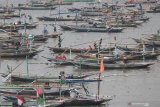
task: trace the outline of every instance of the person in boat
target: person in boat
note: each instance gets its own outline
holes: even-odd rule
[[[28,15],[29,19],[30,24],[31,23],[33,19],[32,20],[32,16]]]
[[[68,74],[66,78],[69,79],[73,79],[73,74]]]
[[[122,16],[121,18],[122,24],[125,24],[124,18]]]
[[[18,21],[17,24],[20,25],[21,23],[21,21]]]
[[[61,45],[62,39],[60,35],[58,37],[58,46],[60,49]]]
[[[102,37],[99,42],[99,47],[101,47],[102,41]]]
[[[94,49],[97,49],[97,45],[95,41],[94,44]]]
[[[55,25],[54,28],[54,32],[57,32],[57,29]]]
[[[128,63],[127,57],[125,56],[123,56],[123,62],[124,64]]]
[[[48,33],[48,31],[46,27],[48,26],[44,27],[43,32],[43,33],[45,37]]]
[[[20,45],[21,45],[19,41],[16,41],[15,44],[16,48],[16,52],[20,51],[19,50]]]
[[[63,71],[61,71],[59,75],[60,83],[63,84],[64,84],[66,79],[65,72]]]

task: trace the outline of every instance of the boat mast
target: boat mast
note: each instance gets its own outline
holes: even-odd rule
[[[27,77],[29,77],[29,73],[28,60],[28,55],[26,55],[26,59],[27,69]]]
[[[63,0],[59,0],[59,6],[58,4],[59,10],[59,14],[58,12],[60,18],[60,4],[62,1]]]
[[[103,56],[101,56],[101,57],[100,70],[98,80],[98,92],[96,98],[99,99],[100,91],[100,85],[101,73],[105,72],[104,71],[104,65],[103,60]]]

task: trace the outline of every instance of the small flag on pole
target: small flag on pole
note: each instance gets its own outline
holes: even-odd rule
[[[25,102],[24,98],[22,96],[18,95],[17,98],[19,107],[20,106],[22,106]]]
[[[100,73],[103,73],[104,72],[104,68],[103,57],[101,58],[100,69]]]
[[[42,88],[41,87],[37,87],[36,89],[37,97],[38,97],[44,93]]]
[[[37,87],[36,89],[37,97],[37,103],[38,105],[42,105],[45,104],[44,91],[41,87]]]

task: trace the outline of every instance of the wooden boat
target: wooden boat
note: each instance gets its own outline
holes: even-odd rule
[[[135,63],[131,62],[129,63],[123,63],[109,64],[104,64],[104,68],[109,69],[132,69],[145,68],[151,66],[149,65],[153,65],[153,63],[149,63],[139,62]],[[79,62],[74,64],[77,65],[75,66],[85,69],[87,68],[88,69],[99,69],[99,66],[101,65],[94,63],[82,63],[84,62],[80,63]]]
[[[82,97],[77,97],[79,98],[72,98],[64,101],[63,105],[64,107],[67,106],[71,106],[69,107],[74,106],[93,106],[100,105],[106,102],[108,102],[113,99],[107,98],[101,98],[97,99],[99,98],[95,99],[97,98]]]
[[[113,23],[115,24],[110,24],[110,26],[115,27],[137,27],[137,25],[136,24],[124,23],[126,24],[118,23]]]
[[[18,9],[27,10],[53,10],[57,8],[58,7],[52,6],[43,7],[29,6],[17,6],[19,7],[14,7],[14,9]]]
[[[5,90],[7,89],[3,90],[1,88],[0,93],[2,94],[13,95],[17,95],[18,92],[18,95],[35,96],[36,96],[36,91],[33,89],[25,89],[24,87],[24,90],[19,89],[21,90]],[[59,96],[60,92],[60,91],[56,89],[57,90],[54,90],[50,89],[52,90],[44,89],[44,95],[47,96]],[[62,96],[63,95],[69,96],[69,93],[70,89],[62,89],[61,92]]]
[[[14,9],[4,8],[0,8],[0,13],[12,13],[16,11]]]
[[[57,65],[74,65],[75,60],[77,62],[82,62],[97,63],[98,62],[98,58],[97,60],[96,56],[93,58],[92,58],[88,56],[81,55],[77,55],[76,58],[72,59],[66,59],[68,58],[63,59],[59,58],[49,58],[43,57],[49,60],[47,61],[49,61]],[[112,57],[109,58],[109,57],[105,58],[104,59],[104,63],[115,63],[116,59]],[[100,60],[99,61],[100,63]]]
[[[103,28],[89,27],[84,27],[86,26],[82,27],[77,27],[73,29],[77,32],[106,32],[111,33],[112,32],[117,33],[118,32],[122,32],[123,28],[117,27]]]
[[[143,52],[143,47],[135,48],[129,48],[118,46],[115,48],[122,50],[120,51],[124,51],[124,53],[120,54],[118,58],[117,57],[117,61],[122,60],[123,60],[124,56],[127,60],[139,60],[146,59],[144,60],[151,59],[157,59],[157,58],[160,54],[160,53],[156,52],[156,48],[155,47],[155,52],[153,52],[153,47],[150,47],[146,46],[145,49],[146,52]]]
[[[65,17],[67,18],[61,17],[51,17],[43,16],[41,17],[37,17],[37,19],[39,19],[41,21],[83,21],[85,19],[81,18],[77,17],[78,18],[74,17],[75,18],[69,17]]]
[[[81,13],[81,16],[102,16],[105,15],[101,12],[96,12],[92,11],[92,12],[85,11],[81,11],[80,15]]]
[[[75,25],[69,25],[63,24],[65,25],[59,25],[62,29],[63,30],[73,30],[74,26]]]
[[[55,64],[58,65],[74,65],[74,62],[73,61],[75,60],[71,59],[61,59],[51,58],[43,57],[45,58],[50,62]]]
[[[0,49],[0,53],[16,53],[17,52],[16,47],[10,48],[12,47],[5,47],[7,48],[2,48]],[[26,47],[19,47],[18,51],[21,52],[29,52],[31,50]],[[32,49],[32,51],[37,51],[34,49]]]
[[[3,100],[4,100],[6,101],[2,102],[1,106],[14,107],[18,107],[19,106],[17,100],[17,96],[11,95],[13,96],[3,96]],[[55,100],[54,101],[55,97],[47,97],[49,96],[45,97],[45,105],[41,105],[41,106],[46,107],[63,107],[63,101],[59,100]],[[25,96],[25,104],[30,107],[37,107],[38,106],[37,101],[36,99],[38,98],[31,96]]]
[[[2,17],[5,18],[6,18],[19,17],[21,16],[18,14],[14,14],[10,13],[12,14],[5,13],[4,14],[0,14],[1,19]]]
[[[4,79],[5,78],[9,75],[9,78],[11,82],[16,83],[16,82],[19,83],[30,83],[36,80],[41,82],[45,83],[46,80],[55,80],[53,79],[57,80],[53,82],[59,82],[58,78],[59,80],[59,76],[55,77],[48,77],[44,76],[46,77],[42,76],[38,77],[40,76],[28,76],[30,77],[26,76],[24,76],[20,75],[22,76],[18,75],[11,75],[3,73],[1,73],[1,75]],[[69,80],[66,80],[66,82],[71,82],[71,81],[75,82],[82,81],[79,79],[83,79],[92,75],[94,74],[88,74],[84,75],[86,74],[77,75],[73,74],[75,75],[71,74],[69,74],[64,77]],[[87,80],[83,82],[88,82],[86,81],[90,82],[94,82],[94,79],[93,81],[91,80]],[[73,79],[75,80],[72,80]]]
[[[71,7],[73,8],[68,8],[68,11],[75,12],[81,11],[81,9],[77,8],[75,8]]]
[[[136,42],[142,44],[153,46],[153,45],[159,47],[160,45],[160,41],[158,40],[149,40],[151,41],[139,39],[131,38]]]
[[[32,57],[36,55],[43,50],[39,50],[41,51],[34,51],[24,52],[20,52],[16,51],[18,52],[4,53],[0,53],[0,57],[3,58],[25,58],[27,56],[31,58]]]
[[[51,4],[55,5],[72,5],[74,3],[70,2],[55,2]]]
[[[54,38],[56,38],[61,35],[62,35],[62,33],[54,32],[55,33],[45,35],[41,34],[40,35],[36,35],[34,36],[41,37]]]
[[[146,4],[149,3],[147,4],[156,3],[158,2],[155,0],[146,0],[140,1],[136,1],[132,0],[134,1],[128,1],[124,3],[127,4],[132,4],[130,3],[135,4]]]
[[[26,29],[32,29],[37,27],[39,25],[35,23],[29,24],[31,23],[25,23],[27,24],[23,23],[20,24],[16,23],[18,24],[5,25],[0,25],[0,29],[12,29],[10,28],[19,29],[24,29],[26,26]]]
[[[66,47],[64,48],[52,47],[47,46],[47,48],[48,48],[52,51],[56,53],[66,52],[69,53],[70,51],[74,53],[83,53],[81,52],[86,53],[84,52],[91,53],[98,53],[98,49],[93,49],[91,50],[88,48],[89,49],[85,48],[80,49],[82,48],[72,48]],[[106,49],[108,48],[104,49],[99,50],[102,52],[105,51],[103,52],[107,51],[112,50],[111,48]]]
[[[160,9],[149,9],[151,10],[146,10],[147,13],[160,13]]]

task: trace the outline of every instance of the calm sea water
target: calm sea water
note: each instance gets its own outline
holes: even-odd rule
[[[100,94],[104,96],[113,96],[113,100],[109,102],[108,107],[142,107],[146,106],[151,107],[160,107],[160,92],[159,94],[160,86],[160,81],[159,62],[155,60],[155,64],[151,66],[147,69],[133,70],[109,70],[105,69],[105,72],[101,76],[106,76],[111,74],[126,75],[124,76],[116,76],[104,77],[101,83]],[[129,43],[136,44],[131,38],[147,37],[147,35],[141,35],[144,34],[151,34],[156,33],[157,30],[160,29],[160,14],[159,13],[155,14],[145,14],[151,18],[148,22],[144,23],[136,28],[130,28],[124,29],[123,33],[110,33],[112,34],[104,33],[76,33],[72,31],[60,31],[63,32],[62,38],[64,38],[62,45],[63,47],[67,47],[92,41],[98,40],[102,37],[104,39],[102,45],[105,47],[109,47],[108,43],[115,42],[113,38],[116,36],[117,40],[116,42],[120,44],[124,43],[128,44]],[[77,70],[77,68],[71,66],[57,67],[59,66],[40,64],[29,64],[29,71],[30,75],[54,75],[52,76],[58,75],[60,71],[64,71],[67,73],[77,73],[81,72],[86,73],[93,73],[100,72],[97,70]],[[0,59],[0,73],[7,71],[7,65],[11,66],[14,69],[18,64],[23,63],[13,72],[21,74],[26,74],[26,62],[22,59],[5,59],[7,60]],[[46,44],[42,44],[39,48],[45,50],[33,58],[28,61],[34,63],[43,63],[48,61],[40,56],[53,57],[54,54],[48,50],[45,46],[54,46],[58,43],[57,39],[49,39]],[[39,22],[39,25],[37,29],[31,30],[27,30],[27,34],[41,34],[44,27],[46,24],[51,34],[53,32],[53,28],[48,24],[55,24],[55,22]],[[33,16],[34,21],[38,22],[36,18],[38,16],[42,16],[57,13],[58,10],[48,11],[50,10],[40,11],[36,11],[38,10],[32,11],[27,10],[22,12]],[[87,85],[90,92],[94,94],[97,93],[97,83],[92,83]],[[72,6],[62,6],[61,9],[63,10],[67,10],[67,8],[80,6],[87,5],[83,3],[76,3]],[[29,0],[8,0],[9,2],[14,4],[27,2]],[[84,44],[76,46],[78,48],[83,48],[88,47],[88,44]],[[59,24],[68,23],[70,24],[70,22],[57,22],[57,28]],[[1,5],[6,4],[6,0],[1,0]],[[6,22],[13,22],[18,19],[13,19],[11,20],[6,20]],[[134,45],[131,45],[127,47],[134,47]],[[23,18],[20,20],[24,20]],[[20,32],[24,32],[23,30]]]

